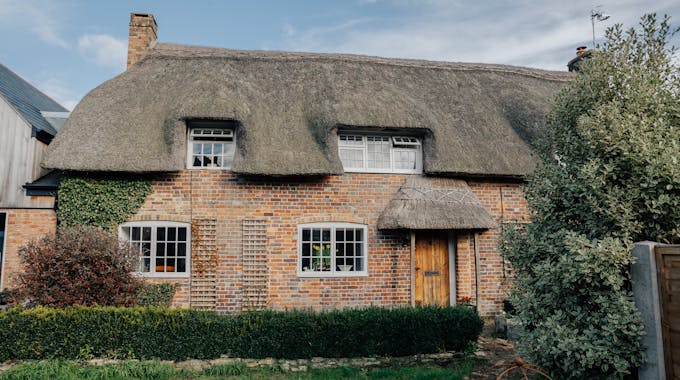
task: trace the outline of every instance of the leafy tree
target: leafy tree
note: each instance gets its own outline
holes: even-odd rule
[[[559,95],[548,122],[549,136],[540,151],[542,162],[525,189],[533,221],[523,229],[509,229],[504,235],[502,249],[516,270],[515,287],[511,298],[526,329],[521,345],[534,362],[547,368],[559,379],[598,379],[621,378],[644,361],[640,339],[643,332],[642,323],[633,302],[628,269],[633,260],[630,251],[634,241],[650,240],[673,243],[680,242],[680,98],[680,76],[671,59],[675,50],[668,43],[673,33],[668,16],[658,22],[655,15],[644,15],[638,28],[624,31],[619,24],[607,31],[604,46],[580,66],[581,71]]]
[[[142,282],[132,274],[136,257],[128,245],[120,243],[116,236],[109,232],[93,227],[65,227],[58,229],[56,236],[47,235],[37,241],[33,241],[20,249],[19,254],[23,262],[24,271],[19,275],[19,289],[23,296],[33,303],[46,306],[63,307],[75,305],[99,305],[128,306],[133,304]]]

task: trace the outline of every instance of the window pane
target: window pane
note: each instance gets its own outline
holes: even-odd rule
[[[151,243],[146,242],[141,244],[141,256],[149,256],[151,251]]]
[[[203,147],[203,153],[206,155],[212,154],[212,144],[204,144]]]
[[[345,256],[346,254],[346,250],[345,248],[346,244],[342,243],[336,243],[336,257],[339,256]]]
[[[355,237],[356,241],[363,241],[363,229],[355,229]]]
[[[165,271],[168,272],[175,272],[176,270],[176,260],[173,258],[168,258],[166,261],[166,266]]]
[[[213,147],[213,153],[218,155],[222,153],[222,150],[223,144],[219,143],[215,143]]]
[[[389,169],[391,167],[390,162],[390,153],[391,145],[389,141],[384,141],[377,137],[372,140],[374,141],[369,140],[367,144],[367,168]]]
[[[180,227],[176,230],[178,230],[178,241],[186,241],[187,239],[187,228],[185,227]]]
[[[310,241],[310,230],[308,229],[303,229],[302,232],[302,241]]]
[[[199,155],[201,152],[201,144],[197,143],[195,143],[194,142],[192,151],[193,155]]]
[[[156,255],[159,256],[164,256],[165,254],[165,243],[157,243],[156,246]]]
[[[312,232],[312,240],[315,241],[320,241],[320,239],[321,231],[317,229],[313,229]]]
[[[416,169],[416,153],[415,149],[410,151],[395,151],[394,154],[395,165],[395,169]]]
[[[336,230],[336,242],[344,241],[344,229],[339,228],[337,229]]]
[[[323,229],[322,232],[322,241],[325,242],[330,242],[331,239],[330,234],[331,230],[329,229]]]
[[[177,255],[180,256],[186,256],[186,243],[179,243],[177,246]]]
[[[176,244],[174,243],[167,243],[167,251],[166,251],[168,256],[176,256],[176,249],[175,251]]]
[[[354,244],[346,244],[346,256],[354,256]]]
[[[302,256],[310,256],[311,254],[310,243],[303,243],[302,246]]]
[[[165,228],[163,227],[158,227],[157,230],[157,241],[165,241]]]
[[[363,258],[356,258],[354,261],[354,269],[357,271],[363,271]]]
[[[355,249],[354,251],[356,256],[363,256],[363,244],[361,243],[355,243]]]
[[[140,264],[140,271],[143,272],[150,272],[150,258],[142,258]]]
[[[164,259],[162,258],[158,258],[154,261],[156,262],[155,267],[155,271],[158,272],[165,272],[165,268]]]
[[[346,241],[354,241],[354,230],[352,229],[348,229],[346,232]]]
[[[343,164],[343,167],[350,168],[363,168],[363,158],[364,152],[362,148],[362,150],[356,149],[340,148],[339,151],[340,158]]]
[[[310,265],[311,260],[307,257],[303,257],[301,261],[302,269],[303,271],[307,271],[311,270]]]
[[[151,241],[151,227],[143,227],[142,230],[142,240],[145,241]]]
[[[175,241],[177,236],[176,231],[177,229],[174,227],[169,227],[167,233],[167,241]]]
[[[176,272],[182,273],[186,272],[186,259],[177,259],[177,265]]]
[[[140,239],[140,228],[138,227],[132,227],[132,241],[139,241]]]
[[[319,258],[312,258],[311,261],[311,270],[316,271],[320,271],[321,269],[321,259]]]

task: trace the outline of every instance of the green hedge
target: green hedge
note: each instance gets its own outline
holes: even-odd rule
[[[264,357],[286,358],[382,356],[400,356],[445,350],[462,351],[479,336],[483,323],[477,314],[467,307],[438,308],[434,307],[385,309],[373,308],[316,313],[304,311],[275,312],[271,311],[226,315],[183,309],[150,308],[75,307],[63,309],[38,308],[30,310],[15,309],[0,312],[0,362],[7,360],[56,358],[77,359],[85,356],[172,360],[215,358],[223,354],[233,357],[259,358]]]

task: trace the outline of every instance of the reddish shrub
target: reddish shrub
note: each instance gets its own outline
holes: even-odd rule
[[[23,262],[23,272],[19,276],[19,289],[22,295],[32,303],[48,306],[63,307],[74,305],[106,305],[123,306],[132,305],[141,281],[132,275],[136,258],[129,246],[119,241],[117,237],[109,232],[92,227],[69,227],[58,229],[56,236],[48,235],[21,248],[19,254]]]

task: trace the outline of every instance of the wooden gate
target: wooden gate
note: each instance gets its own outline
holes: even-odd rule
[[[414,300],[416,305],[434,305],[449,306],[450,300],[449,263],[448,240],[446,232],[440,231],[420,231],[416,233],[414,269]]]
[[[667,379],[680,379],[680,246],[656,246],[655,251],[661,311],[661,319],[664,349],[664,356]]]

